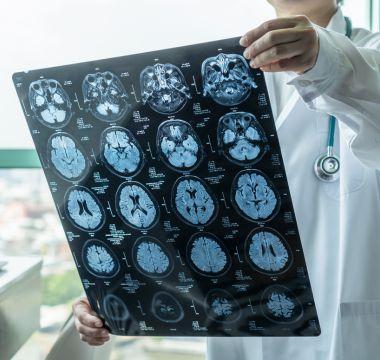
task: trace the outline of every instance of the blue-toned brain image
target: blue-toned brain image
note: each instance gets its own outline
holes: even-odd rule
[[[56,129],[64,127],[69,122],[72,115],[72,105],[68,95],[59,82],[53,79],[41,79],[31,83],[29,87],[29,100],[31,108],[38,120],[45,126]]]
[[[103,161],[109,170],[117,175],[127,177],[135,175],[142,168],[144,161],[144,156],[140,145],[129,130],[121,127],[112,127],[103,132],[101,142],[102,146],[101,153]]]
[[[208,233],[201,232],[193,235],[190,240],[187,246],[187,256],[190,260],[190,263],[195,270],[205,276],[218,276],[224,274],[229,268],[231,259],[226,248],[220,240],[215,235]]]
[[[172,114],[180,110],[191,97],[189,88],[182,73],[179,68],[171,64],[162,64],[158,63],[154,65],[146,67],[140,74],[140,85],[143,104],[148,103],[151,108],[155,111],[162,114]]]
[[[93,116],[100,120],[110,122],[117,121],[124,117],[124,116],[131,108],[126,90],[118,77],[110,71],[106,71],[104,72],[99,72],[86,75],[85,79],[83,80],[82,87],[84,102]]]
[[[211,191],[205,183],[199,178],[192,176],[183,176],[177,180],[173,188],[172,201],[174,208],[181,219],[190,225],[201,226],[208,225],[214,218],[217,212],[217,202]]]
[[[198,136],[192,128],[190,124],[181,120],[167,120],[160,125],[157,132],[157,143],[158,149],[162,156],[162,158],[167,165],[175,170],[182,171],[189,171],[193,169],[198,165],[202,158],[202,147],[201,142]]]
[[[278,194],[273,185],[265,174],[256,170],[243,170],[236,175],[232,185],[232,202],[239,213],[244,217],[250,220],[260,222],[268,221],[275,216],[279,209],[280,203],[280,199]]]
[[[218,134],[218,147],[229,160],[240,165],[251,165],[259,161],[262,157],[269,149],[268,141],[265,135],[264,131],[254,115],[247,112],[232,112],[226,114],[219,119],[217,132]]]
[[[240,316],[240,309],[238,304],[231,294],[224,290],[220,289],[214,289],[209,292],[206,297],[206,303],[207,315],[212,319],[217,322],[232,322],[237,320]]]
[[[67,191],[65,198],[65,207],[67,216],[73,224],[83,230],[88,231],[96,231],[103,225],[105,218],[104,211],[99,201],[91,191],[81,186],[74,186]]]
[[[286,288],[282,286],[272,286],[265,291],[263,296],[262,305],[264,313],[269,319],[278,322],[292,322],[297,320],[301,317],[303,313],[303,309],[300,303],[291,291]]]
[[[164,277],[168,275],[172,270],[173,264],[171,257],[168,250],[156,239],[152,237],[148,236],[143,236],[136,241],[133,248],[133,259],[136,266],[143,274],[153,277]]]
[[[87,241],[84,246],[82,250],[82,259],[85,266],[88,271],[92,274],[98,277],[106,277],[106,278],[115,276],[119,270],[119,263],[115,255],[111,249],[101,241],[94,239]]]
[[[159,208],[157,202],[146,188],[142,184],[135,182],[126,182],[121,184],[116,197],[116,207],[120,216],[126,223],[128,225],[134,228],[141,229],[148,229],[154,226],[158,220],[159,216]]]
[[[247,239],[247,249],[249,262],[258,270],[268,273],[277,273],[285,271],[288,267],[292,259],[290,249],[288,245],[281,235],[269,228],[259,228],[250,233]]]
[[[167,323],[176,323],[180,321],[184,318],[184,311],[182,306],[178,300],[172,295],[166,292],[161,291],[157,293],[153,296],[151,309],[154,316],[161,321]]]
[[[207,59],[202,63],[201,74],[202,72],[203,92],[204,97],[208,95],[217,103],[226,106],[232,106],[240,104],[247,99],[250,95],[252,88],[257,88],[257,86],[253,79],[253,76],[246,61],[241,55],[235,54],[227,54],[221,53],[216,56]]]
[[[125,303],[117,296],[113,294],[108,294],[104,297],[103,302],[103,306],[104,312],[107,318],[116,321],[125,321],[130,318],[130,314]]]
[[[48,151],[48,155],[51,163],[53,164],[56,171],[67,180],[74,181],[78,180],[84,176],[87,169],[88,165],[84,152],[74,139],[69,134],[63,133],[58,133],[53,135],[49,140]]]

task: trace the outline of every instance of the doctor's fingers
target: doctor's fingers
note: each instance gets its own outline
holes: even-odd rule
[[[296,73],[301,74],[306,71],[305,69],[311,68],[314,64],[310,62],[310,57],[304,54],[304,55],[288,59],[285,59],[260,67],[261,70],[265,72],[272,72],[291,71]]]
[[[80,335],[80,339],[85,342],[92,346],[102,346],[105,342],[106,341],[99,340],[95,338],[88,337],[83,335]]]
[[[309,32],[314,31],[314,28],[302,28],[304,29],[296,28],[286,29],[275,30],[267,33],[263,36],[254,42],[246,48],[243,54],[246,59],[252,59],[254,58],[263,52],[277,45],[295,42],[309,36]]]
[[[95,314],[92,310],[87,300],[88,299],[80,299],[74,303],[72,307],[73,311],[74,317],[79,320],[79,322],[85,325],[90,327],[99,328],[103,327],[103,323],[101,319],[97,316]]]
[[[297,15],[296,17],[282,18],[275,19],[271,20],[265,22],[259,26],[247,32],[240,40],[240,45],[247,47],[267,33],[271,31],[281,29],[292,28],[297,25],[299,21]]]
[[[296,41],[296,42],[285,44],[277,45],[265,51],[250,61],[250,66],[253,68],[257,68],[262,67],[281,60],[291,58],[302,55],[305,51],[302,41]]]
[[[75,324],[76,328],[79,333],[80,334],[84,336],[94,338],[98,340],[105,341],[109,340],[109,333],[107,329],[100,329],[94,328],[81,324],[78,319],[75,319]]]

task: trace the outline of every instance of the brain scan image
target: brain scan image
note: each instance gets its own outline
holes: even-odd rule
[[[184,311],[182,306],[173,295],[163,291],[157,293],[153,296],[151,310],[154,316],[161,321],[167,323],[176,323],[180,321],[184,318]]]
[[[257,86],[253,79],[253,76],[245,59],[241,55],[235,54],[227,54],[221,53],[216,56],[208,58],[203,62],[201,68],[203,87],[203,96],[209,95],[218,104],[226,106],[234,106],[239,104],[246,100],[250,95],[252,88],[256,88]]]
[[[159,218],[159,207],[157,202],[154,198],[150,191],[141,184],[137,182],[126,182],[121,184],[116,195],[116,208],[120,216],[125,223],[135,229],[149,229],[155,225]]]
[[[268,177],[263,173],[257,170],[243,170],[235,176],[232,184],[231,199],[235,208],[239,214],[249,220],[257,222],[263,222],[271,220],[278,212],[280,205],[280,197]]]
[[[164,245],[155,238],[148,236],[141,236],[135,243],[132,250],[133,256],[133,260],[137,269],[145,275],[152,277],[165,277],[169,275],[173,268],[173,261],[171,256],[169,252]]]
[[[271,320],[275,322],[287,323],[297,321],[301,317],[303,313],[303,309],[301,304],[292,292],[285,287],[276,285],[272,286],[265,290],[262,300],[262,308],[265,316]]]
[[[88,169],[88,161],[82,148],[81,147],[72,136],[66,133],[56,133],[51,136],[48,142],[48,157],[49,161],[54,167],[58,174],[67,180],[72,181],[78,181],[84,176]]]
[[[125,321],[130,318],[130,314],[124,302],[117,296],[113,294],[108,294],[104,297],[103,302],[103,306],[104,312],[107,318],[114,321]]]
[[[140,85],[143,104],[148,103],[151,108],[155,111],[162,114],[172,114],[181,110],[187,101],[191,97],[189,88],[182,73],[179,68],[171,64],[162,64],[158,63],[154,65],[146,67],[140,74]]]
[[[82,260],[86,268],[89,272],[97,277],[104,278],[109,278],[114,276],[118,273],[120,266],[116,256],[112,250],[105,244],[99,240],[93,239],[87,241],[83,247],[82,252]]]
[[[105,220],[105,214],[101,204],[95,195],[91,191],[84,187],[80,186],[74,186],[68,190],[65,196],[65,207],[66,213],[69,219],[73,224],[75,226],[81,229],[89,232],[98,230],[103,224]]]
[[[210,233],[201,232],[193,235],[187,245],[187,257],[190,261],[190,264],[194,270],[202,275],[213,277],[223,275],[229,268],[231,264],[231,259],[227,249],[221,241],[214,235]]]
[[[224,290],[220,289],[214,289],[209,292],[206,297],[206,302],[205,307],[207,310],[207,315],[212,319],[217,322],[232,322],[238,320],[240,316],[240,309],[238,304],[231,294]]]
[[[247,112],[233,112],[226,114],[219,119],[217,132],[218,136],[218,146],[227,159],[239,165],[251,165],[259,161],[269,149],[268,141],[265,135],[264,131],[254,115]]]
[[[157,147],[162,159],[167,166],[178,171],[188,171],[192,170],[198,166],[202,159],[203,151],[200,139],[189,123],[181,120],[167,120],[158,127],[157,134]]]
[[[101,138],[101,155],[103,162],[108,169],[113,173],[120,176],[129,177],[136,175],[141,169],[144,163],[144,155],[140,145],[129,129],[118,127],[111,127],[104,131]]]
[[[246,253],[248,261],[254,268],[260,272],[271,274],[281,273],[287,270],[292,261],[292,254],[289,246],[283,237],[277,232],[269,228],[259,228],[252,231],[248,236],[246,242]]]
[[[31,109],[39,121],[45,126],[56,129],[64,127],[69,122],[72,115],[72,104],[68,95],[59,82],[53,79],[41,79],[31,83],[29,87],[29,100]]]
[[[87,105],[90,112],[95,118],[103,121],[112,122],[120,120],[131,108],[129,101],[128,95],[123,85],[118,77],[110,71],[106,71],[104,72],[100,72],[88,74],[83,81],[82,85],[82,89],[85,105]]]
[[[194,176],[181,176],[175,183],[172,191],[172,201],[173,207],[181,220],[190,225],[195,226],[205,226],[212,222],[217,214],[218,208],[217,201],[206,183],[202,180]]]

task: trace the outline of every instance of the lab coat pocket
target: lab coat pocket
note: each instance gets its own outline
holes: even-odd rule
[[[376,301],[355,302],[345,303],[341,303],[340,308],[340,339],[338,339],[339,347],[338,351],[339,355],[334,358],[337,360],[356,360],[360,359],[367,360],[379,359],[380,349],[380,300]]]

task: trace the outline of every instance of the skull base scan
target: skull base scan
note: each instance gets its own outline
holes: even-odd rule
[[[29,87],[29,102],[32,110],[39,121],[45,126],[56,129],[64,127],[69,122],[72,115],[72,105],[68,95],[59,82],[53,79],[43,79],[32,82]]]
[[[269,149],[268,141],[261,126],[253,114],[245,112],[234,112],[223,115],[219,120],[218,125],[218,145],[227,159],[240,165],[252,165],[261,160],[263,156]]]
[[[85,105],[86,103],[90,112],[95,118],[104,121],[111,122],[120,120],[129,111],[131,107],[127,93],[120,79],[114,74],[109,71],[88,74],[83,81],[82,89]]]
[[[181,120],[168,120],[159,125],[157,132],[157,148],[163,160],[167,166],[178,171],[189,171],[195,169],[202,159],[203,154],[202,145],[200,139],[189,123]]]
[[[209,95],[218,104],[226,106],[232,106],[240,104],[248,98],[251,92],[251,88],[256,88],[257,86],[253,79],[253,77],[246,61],[241,55],[220,53],[217,56],[206,59],[202,64],[203,95],[205,96]]]
[[[171,64],[158,64],[146,67],[140,74],[140,85],[143,104],[148,103],[151,108],[155,111],[162,114],[172,114],[180,110],[185,104],[187,99],[191,98],[188,86],[182,73],[179,68]]]
[[[180,321],[184,318],[184,312],[181,304],[175,297],[168,293],[162,291],[154,294],[151,307],[153,315],[158,319],[163,322],[168,323],[176,323]]]

